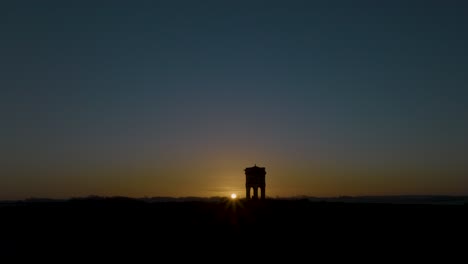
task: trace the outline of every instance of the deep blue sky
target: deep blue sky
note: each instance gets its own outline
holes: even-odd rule
[[[65,197],[94,194],[101,195],[153,196],[160,195],[182,196],[193,195],[202,196],[225,195],[234,192],[243,195],[244,178],[243,169],[256,163],[267,168],[267,196],[310,195],[324,196],[380,194],[468,194],[468,4],[464,1],[3,1],[0,5],[0,199],[12,199],[30,197]]]

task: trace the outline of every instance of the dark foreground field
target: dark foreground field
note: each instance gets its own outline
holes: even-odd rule
[[[406,252],[411,253],[419,252],[425,256],[450,249],[451,254],[465,252],[467,237],[467,205],[418,205],[362,204],[277,200],[256,201],[178,202],[150,203],[129,199],[105,199],[101,200],[74,200],[63,202],[21,203],[0,207],[1,226],[0,247],[1,256],[35,258],[65,256],[64,262],[77,258],[100,256],[110,260],[122,257],[158,259],[169,256],[172,260],[199,259],[218,261],[219,256],[223,256],[223,262],[247,256],[261,260],[273,260],[280,257],[290,259],[308,257],[325,256],[331,260],[352,254],[363,257],[376,253],[384,259]]]

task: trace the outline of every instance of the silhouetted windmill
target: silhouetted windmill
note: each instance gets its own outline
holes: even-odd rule
[[[261,199],[265,199],[265,192],[266,186],[265,179],[266,171],[264,167],[258,167],[256,164],[252,167],[250,167],[245,169],[246,181],[246,198],[247,200],[251,199],[250,192],[251,188],[253,188],[253,194],[252,199],[258,199],[258,188],[262,189],[261,190]]]

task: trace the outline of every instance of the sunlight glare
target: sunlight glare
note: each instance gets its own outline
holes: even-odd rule
[[[233,193],[232,195],[231,193],[231,199],[236,199],[237,197],[237,195]]]

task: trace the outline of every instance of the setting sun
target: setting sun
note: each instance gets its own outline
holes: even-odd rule
[[[236,199],[237,197],[237,195],[233,193],[232,195],[231,193],[231,197],[230,195],[231,199]]]

